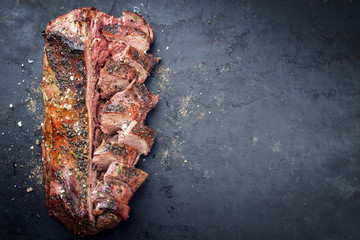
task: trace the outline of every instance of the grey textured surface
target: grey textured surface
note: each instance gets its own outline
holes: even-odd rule
[[[79,6],[93,6],[109,14],[120,16],[122,10],[134,10],[135,6],[155,30],[155,42],[150,51],[163,59],[146,83],[153,92],[160,91],[161,100],[147,118],[147,124],[158,133],[151,153],[140,161],[138,167],[149,173],[148,179],[130,202],[130,218],[115,229],[89,239],[360,239],[360,89],[360,4],[355,1],[95,1],[0,1],[0,8],[0,180],[1,184],[0,205],[0,239],[71,239],[76,237],[47,215],[41,172],[41,150],[35,141],[41,139],[42,99],[40,88],[42,69],[42,53],[43,41],[41,32],[49,21]],[[20,120],[23,126],[17,127]],[[29,187],[34,189],[27,193]]]

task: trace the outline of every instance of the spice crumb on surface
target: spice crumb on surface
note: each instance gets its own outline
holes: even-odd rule
[[[34,188],[30,187],[26,189],[28,190],[27,191],[28,193],[33,191],[33,189]]]
[[[37,144],[35,145],[40,145],[40,141],[38,140],[37,139],[35,143]]]

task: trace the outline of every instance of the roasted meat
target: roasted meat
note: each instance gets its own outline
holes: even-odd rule
[[[143,84],[150,72],[160,59],[146,53],[153,41],[153,30],[140,15],[125,10],[122,17],[117,18],[98,11],[93,7],[77,9],[50,22],[43,33],[45,41],[44,54],[43,80],[42,84],[44,104],[43,143],[42,142],[44,179],[47,206],[50,214],[61,222],[72,232],[82,235],[89,235],[117,226],[119,222],[127,219],[130,209],[128,204],[133,195],[145,180],[148,174],[134,167],[141,154],[148,154],[154,141],[155,132],[144,124],[147,113],[157,104],[159,97],[150,92]]]
[[[120,130],[126,130],[130,122],[135,121],[144,121],[148,112],[156,105],[158,101],[158,97],[147,90],[144,84],[138,84],[134,85],[132,84],[123,91],[117,93],[108,100],[102,107],[99,114],[99,119],[102,131],[107,134],[113,134]]]

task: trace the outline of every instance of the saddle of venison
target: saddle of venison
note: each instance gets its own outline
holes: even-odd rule
[[[143,124],[147,114],[157,103],[159,96],[152,93],[145,87],[144,83],[150,72],[160,59],[146,53],[154,39],[153,29],[139,14],[124,10],[122,17],[116,18],[90,7],[76,9],[50,22],[43,33],[45,41],[43,63],[43,79],[42,84],[44,103],[43,141],[42,145],[44,178],[46,201],[50,216],[55,217],[71,231],[76,234],[85,235],[95,234],[106,229],[113,228],[128,218],[130,209],[128,204],[133,195],[145,180],[148,174],[134,167],[141,154],[148,154],[154,141],[155,132]]]

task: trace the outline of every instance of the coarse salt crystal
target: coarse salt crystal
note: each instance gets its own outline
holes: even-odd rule
[[[14,107],[13,104],[9,104],[9,108],[13,108]]]
[[[18,123],[19,128],[20,127],[22,127],[22,122],[20,120]]]
[[[74,76],[70,76],[70,80],[74,80]]]
[[[169,46],[166,46],[165,50],[168,50],[169,48]]]
[[[33,60],[28,60],[29,65],[30,64],[33,63]]]
[[[136,14],[140,14],[140,8],[136,6],[133,7],[133,12],[138,13]]]
[[[31,146],[30,149],[33,150],[34,148],[34,146]]]
[[[68,104],[64,104],[64,108],[68,109],[68,110],[72,108],[72,105]]]

